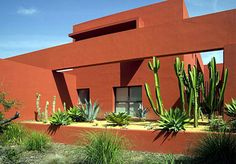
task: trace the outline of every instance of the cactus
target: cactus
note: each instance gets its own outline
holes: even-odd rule
[[[44,119],[46,123],[48,120],[48,110],[49,102],[47,100],[46,102],[44,114]]]
[[[197,88],[198,82],[198,72],[196,66],[193,66],[193,68],[190,72],[189,70],[189,78],[191,86],[193,92],[194,104],[194,127],[197,127],[198,126],[198,122],[199,114],[200,113],[199,110],[198,98],[199,96]]]
[[[37,121],[41,121],[42,118],[41,113],[41,109],[39,103],[40,105],[40,99],[41,95],[38,93],[36,93],[36,103],[37,117]]]
[[[178,79],[179,89],[180,93],[181,105],[182,110],[186,111],[185,110],[185,101],[184,86],[184,64],[183,60],[182,63],[178,57],[177,57],[175,61],[175,62],[174,66],[176,75]]]
[[[66,103],[64,101],[63,106],[63,110],[66,111]]]
[[[52,112],[55,113],[56,103],[56,96],[53,96],[52,108]]]
[[[220,82],[220,77],[219,73],[216,69],[216,62],[214,56],[208,64],[209,74],[209,92],[207,93],[206,94],[204,90],[204,95],[203,104],[209,116],[209,118],[212,118],[214,114],[214,113],[222,104],[224,98],[224,94],[227,82],[228,76],[228,71],[226,68],[224,71],[223,77],[221,81]]]
[[[160,93],[160,86],[159,82],[158,71],[160,67],[160,61],[155,58],[157,57],[153,57],[152,64],[150,60],[148,63],[149,68],[152,72],[153,70],[155,85],[155,89],[156,101],[156,105],[154,102],[151,94],[149,85],[146,82],[145,84],[145,88],[146,94],[153,110],[157,115],[162,115],[163,113],[163,108],[162,99]]]

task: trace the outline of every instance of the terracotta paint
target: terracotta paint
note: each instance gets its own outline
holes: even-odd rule
[[[127,149],[138,151],[142,151],[155,152],[173,154],[191,154],[192,148],[198,144],[199,139],[207,135],[209,133],[199,132],[190,132],[168,133],[164,133],[158,130],[157,131],[151,130],[141,130],[113,129],[109,129],[109,132],[125,137],[130,143],[127,147]],[[75,144],[79,142],[83,141],[85,134],[89,132],[101,132],[107,130],[103,128],[95,128],[97,127],[92,128],[69,126],[64,126],[56,127],[43,124],[39,124],[23,123],[24,126],[32,130],[36,130],[45,133],[51,136],[54,142],[69,144]]]
[[[8,92],[10,97],[17,99],[23,104],[19,108],[22,116],[21,119],[34,119],[35,103],[35,93],[38,92],[42,94],[41,108],[44,109],[46,99],[52,103],[52,97],[56,94],[58,102],[56,106],[62,108],[62,103],[65,101],[68,107],[77,102],[77,89],[86,88],[90,88],[90,96],[93,101],[97,100],[102,108],[98,118],[103,118],[105,112],[110,112],[114,111],[114,93],[113,88],[123,86],[143,86],[145,82],[149,83],[154,92],[154,84],[152,72],[148,69],[147,64],[152,56],[156,56],[160,59],[161,65],[159,72],[162,98],[165,108],[175,107],[179,105],[179,94],[178,85],[173,66],[176,56],[180,57],[185,63],[185,69],[187,69],[187,64],[197,64],[203,73],[205,70],[199,52],[213,50],[224,49],[224,67],[229,68],[229,81],[226,92],[226,102],[236,95],[235,81],[236,47],[236,10],[231,10],[202,16],[189,18],[187,10],[183,0],[169,0],[163,2],[119,13],[79,24],[73,26],[73,32],[68,35],[74,39],[71,43],[45,49],[1,60],[0,68],[2,81],[4,89]],[[142,87],[142,99],[144,106],[151,108],[144,92],[144,87]],[[56,70],[66,69],[73,68],[73,71],[62,73],[57,73]],[[158,119],[151,110],[147,119]]]

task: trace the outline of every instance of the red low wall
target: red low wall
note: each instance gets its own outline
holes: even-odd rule
[[[148,130],[143,130],[113,129],[109,129],[109,131],[113,132],[125,137],[129,140],[131,144],[129,147],[130,150],[143,151],[163,153],[184,154],[189,154],[191,150],[194,146],[199,140],[199,139],[208,134],[203,132],[199,133],[193,132],[178,132],[177,134],[169,133],[164,133],[160,131]],[[54,142],[56,142],[68,144],[72,144],[76,143],[82,139],[83,135],[87,132],[93,132],[107,130],[103,128],[80,127],[70,126],[63,126],[57,127],[44,124],[22,123],[25,126],[30,129],[40,131],[49,134],[52,138]]]

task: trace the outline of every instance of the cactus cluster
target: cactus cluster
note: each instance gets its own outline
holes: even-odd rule
[[[191,119],[192,116],[194,120],[194,127],[198,127],[198,121],[201,114],[202,116],[202,110],[210,116],[208,117],[213,117],[214,113],[222,104],[227,81],[228,74],[228,70],[225,69],[221,80],[219,73],[216,69],[216,62],[214,56],[208,64],[209,74],[209,90],[206,90],[204,83],[205,83],[203,74],[199,71],[195,65],[192,67],[188,64],[188,70],[186,74],[184,67],[184,62],[177,58],[176,58],[174,66],[176,77],[177,75],[179,88],[181,104],[181,110],[185,111],[185,107],[188,106],[188,115]],[[155,83],[155,87],[156,101],[154,101],[151,94],[149,84],[145,83],[146,94],[153,110],[159,116],[163,115],[164,110],[160,93],[160,86],[158,74],[158,71],[160,67],[160,61],[153,57],[152,63],[150,60],[148,64],[149,69],[153,72],[154,76]],[[199,100],[202,94],[202,100]],[[186,106],[185,101],[188,101]]]
[[[225,90],[227,82],[228,76],[228,69],[224,69],[222,79],[220,79],[220,75],[218,71],[216,69],[216,61],[213,57],[208,65],[209,75],[209,91],[207,92],[205,91],[203,95],[204,100],[203,101],[203,105],[210,118],[214,117],[214,112],[222,105],[224,97]]]
[[[49,105],[50,105],[49,101],[46,101],[44,109],[44,111],[41,111],[40,102],[41,98],[41,94],[40,93],[36,93],[36,112],[37,114],[36,121],[42,121],[46,123],[47,121],[48,123],[48,113]],[[55,113],[56,111],[56,96],[53,96],[52,109],[52,113]],[[66,104],[64,102],[63,107],[64,105],[64,111],[66,111],[65,106],[66,108]],[[59,108],[58,111],[60,110]]]

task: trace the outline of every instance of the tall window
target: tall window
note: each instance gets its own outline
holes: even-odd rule
[[[137,116],[137,111],[140,104],[142,104],[142,87],[140,86],[135,86],[131,87],[124,87],[114,88],[115,94],[115,112],[126,112],[130,115],[133,116]]]
[[[90,88],[84,88],[86,89],[77,89],[78,96],[82,104],[85,104],[86,100],[85,102],[86,99],[89,103],[90,98],[89,89]]]

